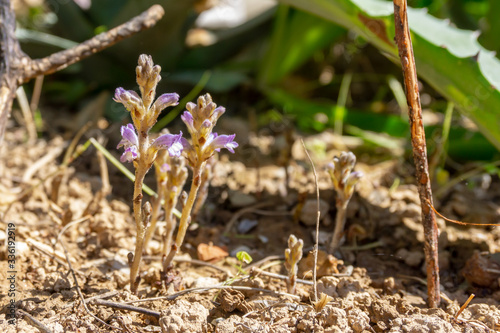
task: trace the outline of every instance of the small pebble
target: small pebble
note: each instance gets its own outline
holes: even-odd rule
[[[238,224],[237,229],[238,233],[242,234],[246,234],[247,233],[253,229],[258,225],[258,220],[244,219]]]
[[[259,235],[257,236],[260,241],[264,244],[267,244],[269,242],[269,238],[263,235]]]

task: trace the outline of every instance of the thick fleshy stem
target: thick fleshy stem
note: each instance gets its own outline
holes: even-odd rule
[[[207,162],[205,166],[201,172],[201,183],[197,198],[193,208],[192,215],[193,220],[196,220],[196,218],[204,204],[208,196],[208,191],[209,187],[213,174],[213,169],[217,161],[216,160],[215,156],[212,156]]]
[[[159,182],[158,183],[157,190],[157,194],[154,200],[152,207],[151,223],[147,229],[144,240],[144,249],[147,249],[156,229],[157,223],[160,216],[161,207],[161,203],[164,198],[165,186]]]
[[[138,159],[135,164],[136,168],[135,176],[133,202],[134,217],[136,224],[136,232],[137,232],[134,256],[130,268],[130,285],[132,293],[136,295],[140,281],[138,274],[140,264],[142,257],[142,253],[144,246],[144,238],[146,233],[147,225],[144,223],[142,209],[142,200],[143,196],[142,192],[142,188],[145,176],[150,167],[145,164],[143,159]],[[148,133],[141,131],[138,137],[139,141],[138,149],[140,156],[145,156],[148,142],[149,142]]]
[[[346,219],[346,213],[348,201],[343,201],[337,198],[336,202],[336,206],[337,210],[335,222],[335,228],[328,247],[328,252],[333,253],[337,249],[340,244],[344,230]]]
[[[170,251],[163,261],[164,272],[170,266],[173,259],[178,250],[181,246],[183,242],[189,225],[191,221],[191,212],[196,199],[197,194],[201,184],[201,170],[204,166],[205,162],[203,162],[193,168],[193,178],[191,188],[187,199],[183,207],[181,215],[181,219],[179,223],[179,228],[177,234],[175,243],[171,247]]]

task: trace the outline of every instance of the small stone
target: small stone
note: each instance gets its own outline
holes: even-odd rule
[[[233,192],[229,194],[229,199],[231,203],[234,207],[245,207],[253,204],[256,203],[256,199],[254,196],[237,191]]]
[[[242,234],[246,234],[247,233],[253,229],[258,225],[258,220],[244,219],[238,224],[237,229],[238,233]]]
[[[267,244],[269,242],[269,238],[263,235],[259,235],[257,236],[260,241],[264,244]]]
[[[207,332],[207,318],[209,314],[209,311],[199,303],[191,303],[181,299],[165,310],[161,311],[161,315],[159,321],[162,333],[200,332]]]
[[[301,222],[309,226],[316,225],[317,219],[317,199],[310,199],[305,202],[301,209],[299,218]],[[329,211],[330,206],[325,200],[320,200],[320,220],[322,220]]]
[[[321,231],[320,229],[319,234],[318,241],[319,245],[326,245],[331,237],[331,233],[325,231]],[[312,241],[315,242],[316,240],[316,230],[312,230],[311,233]]]
[[[199,288],[210,287],[219,284],[219,280],[215,278],[207,277],[200,277],[195,280],[192,286],[192,288]]]

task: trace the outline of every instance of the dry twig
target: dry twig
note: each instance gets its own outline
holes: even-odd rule
[[[400,57],[403,71],[405,91],[408,105],[410,127],[414,161],[416,168],[416,173],[419,196],[421,201],[422,219],[425,240],[424,249],[426,261],[428,296],[428,303],[430,307],[437,307],[440,302],[440,293],[438,257],[438,229],[435,216],[429,205],[432,201],[432,195],[427,157],[426,143],[418,85],[417,75],[407,15],[407,0],[394,0],[395,36],[395,40],[398,47]]]
[[[0,0],[0,42],[1,46],[0,53],[0,143],[3,139],[8,118],[10,114],[13,100],[18,87],[36,77],[53,73],[65,68],[141,31],[152,27],[164,16],[164,9],[159,5],[155,5],[122,25],[100,34],[70,49],[61,51],[40,59],[31,59],[22,51],[18,40],[15,35],[16,19],[10,0]]]
[[[317,287],[317,263],[318,259],[319,237],[320,213],[320,204],[319,191],[318,180],[316,170],[313,162],[308,152],[303,139],[300,140],[302,144],[305,152],[311,164],[314,176],[315,182],[316,193],[317,205],[317,209],[316,232],[314,250],[314,261],[313,276],[314,302],[318,302]]]
[[[48,328],[41,322],[36,319],[28,313],[20,309],[16,309],[16,313],[19,318],[23,318],[31,325],[37,328],[40,332],[45,333],[52,333],[52,331]]]

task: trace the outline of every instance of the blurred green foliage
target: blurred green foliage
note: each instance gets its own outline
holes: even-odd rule
[[[381,0],[285,0],[280,2],[295,5],[298,9],[282,4],[234,28],[210,31],[215,37],[215,43],[207,46],[186,46],[186,38],[198,14],[194,9],[196,0],[166,0],[161,2],[166,14],[157,26],[120,43],[107,50],[46,79],[43,92],[52,102],[74,104],[105,89],[112,90],[119,85],[131,89],[135,84],[129,70],[135,66],[139,54],[148,53],[164,69],[161,91],[176,91],[185,96],[210,71],[210,75],[203,85],[205,90],[220,95],[223,101],[243,109],[249,105],[255,106],[265,119],[268,110],[276,108],[294,120],[301,131],[320,131],[334,127],[335,118],[343,123],[347,133],[371,140],[368,132],[387,134],[397,139],[409,137],[407,120],[400,110],[401,102],[397,92],[388,77],[401,79],[400,69],[391,62],[397,62],[391,36],[393,29],[392,16],[383,11],[374,16],[373,11]],[[476,35],[467,32],[448,39],[450,47],[446,49],[420,30],[414,40],[418,71],[432,88],[425,86],[422,92],[429,97],[424,107],[443,114],[447,106],[440,95],[450,99],[460,108],[466,97],[476,94],[478,85],[487,90],[488,98],[473,104],[467,115],[477,123],[482,133],[463,129],[460,115],[455,112],[448,137],[447,152],[450,157],[463,160],[474,159],[490,160],[499,156],[492,142],[499,147],[498,116],[500,112],[500,96],[489,76],[500,74],[494,71],[496,58],[483,59],[483,69],[474,55],[461,56],[447,51],[456,47],[465,54],[472,49],[483,50],[470,39]],[[154,1],[121,0],[93,1],[89,10],[82,10],[71,1],[50,0],[45,7],[32,8],[26,16],[19,17],[20,25],[30,31],[44,32],[62,39],[49,42],[41,37],[24,38],[22,47],[31,57],[40,57],[82,41],[124,22],[148,8]],[[500,50],[500,21],[496,16],[500,9],[500,2],[496,0],[409,0],[409,6],[428,9],[428,14],[420,13],[424,26],[432,16],[449,20],[459,28],[482,31],[479,41],[491,50]],[[373,22],[384,22],[387,35],[385,41],[366,29],[358,17],[360,13]],[[346,91],[338,96],[345,72],[352,76]],[[440,135],[439,124],[427,129],[430,139]],[[112,112],[107,115],[116,119],[127,115]],[[388,60],[380,55],[389,55]]]

